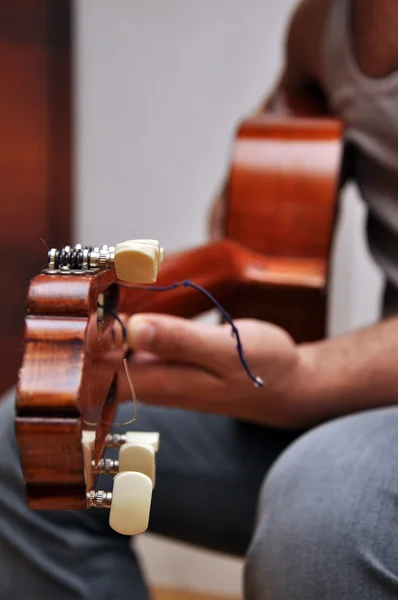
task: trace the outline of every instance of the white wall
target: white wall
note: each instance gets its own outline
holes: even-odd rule
[[[288,15],[295,2],[286,0],[77,0],[76,5],[76,64],[77,72],[76,105],[77,172],[76,185],[78,202],[75,227],[77,240],[89,244],[115,243],[125,239],[149,237],[159,239],[168,251],[202,242],[205,238],[205,219],[210,200],[221,179],[228,160],[230,143],[237,120],[254,107],[273,84],[281,63],[281,45]],[[363,209],[352,190],[344,205],[342,225],[339,230],[336,248],[330,331],[334,334],[374,320],[381,281],[366,252],[361,232]],[[140,545],[151,580],[165,584],[186,585],[231,593],[239,589],[241,563],[194,552],[185,552],[172,544],[164,554],[164,542],[141,539]]]

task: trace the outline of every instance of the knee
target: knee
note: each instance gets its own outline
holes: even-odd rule
[[[251,600],[277,600],[322,597],[326,600],[338,598],[391,597],[382,593],[391,585],[396,595],[398,588],[397,568],[398,545],[395,541],[391,525],[397,518],[398,487],[393,468],[389,468],[392,443],[398,423],[398,411],[376,411],[338,420],[322,426],[305,435],[291,446],[277,462],[264,483],[259,503],[257,527],[248,552],[245,571],[245,597]],[[388,412],[393,414],[389,421]],[[358,589],[357,595],[351,593]]]

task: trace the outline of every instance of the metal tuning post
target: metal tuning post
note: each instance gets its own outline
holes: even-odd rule
[[[92,460],[92,465],[93,471],[97,474],[105,474],[114,475],[119,472],[119,461],[110,459],[101,459],[97,465]]]

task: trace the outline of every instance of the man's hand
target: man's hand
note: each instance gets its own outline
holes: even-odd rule
[[[138,398],[143,402],[228,415],[274,426],[291,426],[291,409],[288,401],[300,371],[300,361],[296,346],[288,334],[276,326],[252,320],[237,320],[236,325],[239,330],[248,364],[254,375],[262,378],[265,384],[263,388],[256,387],[249,378],[238,358],[235,339],[231,335],[230,325],[212,326],[171,316],[147,314],[132,317],[127,324],[127,341],[134,354],[130,364],[132,378]]]

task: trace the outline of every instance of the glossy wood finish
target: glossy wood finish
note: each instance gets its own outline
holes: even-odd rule
[[[310,120],[300,104],[299,116],[293,116],[291,104],[288,116],[268,116],[243,123],[237,135],[228,193],[227,238],[221,242],[167,257],[163,264],[158,284],[163,285],[190,278],[213,293],[233,317],[254,317],[271,321],[287,329],[298,342],[319,339],[325,334],[329,261],[339,180],[341,153],[341,130],[338,121],[316,117]],[[91,467],[91,455],[84,450],[88,432],[94,432],[96,440],[94,459],[100,459],[104,440],[117,403],[117,372],[123,358],[123,349],[112,333],[111,319],[98,328],[96,310],[98,294],[115,282],[115,271],[109,270],[95,276],[39,276],[32,281],[27,304],[24,358],[18,386],[16,429],[29,505],[33,508],[81,508],[86,505],[85,493],[93,488],[96,479]],[[120,287],[119,311],[129,314],[149,311],[170,313],[190,317],[212,308],[212,303],[198,292],[188,288],[157,292]],[[115,293],[107,295],[110,308],[117,309],[117,299]]]
[[[17,393],[16,412],[16,433],[27,492],[29,506],[33,508],[50,508],[59,499],[58,508],[67,508],[63,503],[66,488],[70,488],[66,500],[68,507],[81,508],[86,507],[86,492],[94,488],[95,478],[91,466],[91,459],[98,460],[102,454],[105,440],[117,406],[116,397],[117,373],[124,355],[121,340],[113,333],[113,317],[106,313],[103,323],[97,323],[97,307],[98,295],[108,289],[115,291],[107,295],[107,306],[112,309],[117,305],[115,273],[112,269],[93,276],[60,276],[40,275],[32,280],[28,297],[28,312],[25,323],[25,346]],[[94,434],[95,446],[94,456],[85,456],[83,438]]]
[[[0,215],[0,252],[3,267],[7,270],[7,282],[0,296],[0,394],[8,387],[15,384],[21,357],[24,312],[29,279],[40,270],[45,254],[41,237],[50,245],[62,245],[70,242],[71,204],[71,129],[70,0],[14,0],[0,3],[0,70],[2,85],[0,97],[0,122],[1,142],[0,146],[1,184]]]
[[[213,294],[227,309],[234,316],[252,317],[264,314],[268,314],[272,322],[283,324],[282,317],[277,311],[285,310],[289,321],[285,324],[297,340],[316,339],[323,336],[323,322],[318,326],[314,319],[315,299],[319,298],[321,303],[325,303],[326,260],[318,258],[292,258],[265,256],[250,250],[235,241],[227,239],[224,241],[173,255],[167,258],[162,267],[158,281],[158,285],[167,285],[184,278],[189,278]],[[177,315],[189,318],[215,308],[210,300],[204,295],[190,288],[178,288],[172,291],[160,292],[137,290],[120,287],[120,311],[127,314],[142,312],[159,312]],[[300,300],[305,304],[301,308],[298,304]]]
[[[325,337],[326,330],[328,277],[342,154],[341,125],[336,119],[306,116],[286,117],[265,115],[244,122],[239,130],[233,157],[229,189],[227,236],[264,255],[268,261],[274,261],[280,269],[289,269],[295,274],[297,285],[287,289],[282,279],[278,286],[272,281],[265,281],[263,286],[253,281],[240,295],[233,298],[229,307],[231,314],[236,317],[249,316],[273,322],[288,330],[298,342],[311,341]],[[307,262],[316,265],[320,276],[317,286],[308,286],[303,265]]]
[[[232,166],[228,189],[228,212],[226,238],[223,242],[167,257],[162,267],[158,284],[166,285],[183,278],[190,278],[212,292],[233,317],[251,317],[273,322],[288,330],[297,342],[318,340],[325,336],[327,309],[327,294],[331,247],[335,218],[342,148],[340,123],[335,119],[317,116],[309,118],[305,111],[308,103],[290,104],[290,116],[266,115],[245,121],[238,131],[232,159]],[[209,300],[195,291],[188,289],[178,289],[171,292],[146,292],[121,289],[121,312],[163,312],[190,317],[211,308]],[[300,117],[292,116],[293,109],[299,111]]]
[[[227,236],[254,250],[268,256],[328,259],[334,222],[335,205],[338,188],[338,178],[341,156],[341,128],[336,120],[313,118],[288,119],[284,118],[271,118],[264,115],[244,122],[238,133],[238,141],[234,149],[229,189]]]

